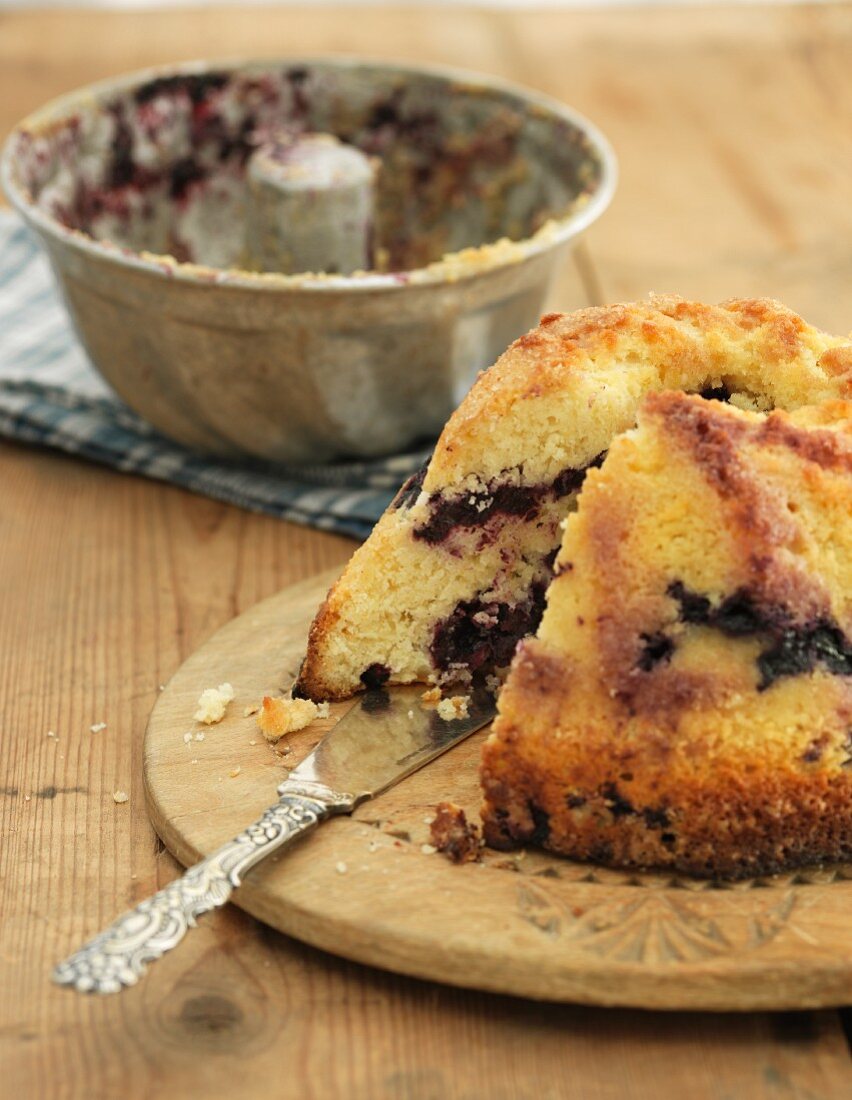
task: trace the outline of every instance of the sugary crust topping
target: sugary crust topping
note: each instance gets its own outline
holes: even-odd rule
[[[830,376],[842,379],[846,382],[845,393],[850,391],[850,379],[852,379],[852,342],[847,344],[830,348],[821,355],[819,362],[821,369]]]
[[[470,472],[464,459],[469,448],[479,455],[478,444],[502,417],[523,415],[523,405],[559,394],[585,393],[580,377],[591,374],[613,385],[627,369],[648,368],[647,382],[657,389],[702,389],[708,379],[729,375],[750,383],[749,389],[773,404],[791,407],[832,397],[852,396],[852,342],[832,337],[806,324],[802,318],[773,299],[732,300],[715,307],[674,296],[653,296],[646,302],[585,309],[569,314],[545,314],[538,328],[519,338],[489,371],[485,371],[443,431],[423,486],[428,493],[440,485],[461,480]],[[796,367],[794,374],[782,379],[778,369],[785,365]]]

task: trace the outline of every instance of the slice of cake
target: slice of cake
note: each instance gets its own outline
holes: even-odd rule
[[[497,848],[531,842],[576,859],[643,868],[671,868],[696,875],[739,877],[852,856],[852,402],[839,402],[765,417],[677,392],[649,395],[641,408],[638,427],[615,440],[601,469],[588,474],[576,513],[569,517],[538,636],[521,643],[499,701],[499,715],[483,752],[486,839]]]
[[[714,307],[667,297],[643,303],[544,316],[538,328],[517,341],[478,382],[448,423],[425,470],[410,479],[329,594],[312,627],[308,650],[296,690],[315,699],[335,699],[383,682],[462,682],[508,665],[518,639],[534,631],[541,618],[563,517],[570,511],[588,470],[600,464],[614,437],[635,425],[638,404],[647,392],[674,389],[700,393],[749,409],[791,408],[852,393],[852,345],[813,329],[780,304],[763,300],[736,301]]]

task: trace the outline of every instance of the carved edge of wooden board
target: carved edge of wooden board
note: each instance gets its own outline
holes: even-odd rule
[[[484,865],[452,866],[440,856],[422,854],[428,809],[448,793],[475,812],[479,735],[348,818],[331,821],[278,864],[265,865],[254,871],[234,898],[243,909],[281,931],[346,958],[420,978],[536,999],[667,1009],[759,1010],[819,1007],[847,1003],[852,985],[852,885],[850,868],[806,872],[721,889],[672,876],[634,875],[577,865],[531,851],[523,861],[488,852]],[[296,670],[310,619],[335,574],[323,574],[265,600],[222,628],[183,664],[159,697],[146,732],[144,774],[150,818],[168,849],[187,866],[235,832],[273,800],[281,764],[241,712],[246,701],[258,702],[261,692],[283,688]],[[239,692],[225,721],[205,731],[204,742],[184,744],[183,731],[199,730],[190,720],[200,690],[227,679]],[[293,763],[332,722],[318,723],[293,739]],[[333,721],[346,711],[346,703],[333,706]]]

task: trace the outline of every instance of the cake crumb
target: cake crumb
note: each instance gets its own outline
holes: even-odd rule
[[[48,730],[46,736],[53,740],[58,740],[58,735],[52,730]]]
[[[193,736],[191,732],[186,732],[183,736],[183,742],[188,745],[192,740]]]
[[[107,722],[100,722],[94,724],[90,726],[90,732],[94,734],[102,731],[107,728]]]
[[[496,696],[499,692],[502,686],[502,681],[500,677],[496,675],[487,675],[485,678],[485,686],[487,691],[491,694]]]
[[[479,862],[481,858],[481,841],[479,829],[476,825],[468,822],[464,810],[450,802],[441,802],[436,808],[436,813],[430,829],[430,839],[436,850],[441,851],[454,863]]]
[[[258,726],[266,739],[272,743],[285,735],[305,728],[318,717],[318,709],[316,704],[307,699],[277,698],[265,696],[262,702],[262,708],[257,719]]]
[[[202,731],[200,731],[195,734],[195,741],[198,742],[204,741],[205,737],[205,733]]]
[[[320,719],[326,719],[330,718],[330,706],[329,702],[322,702],[317,705],[317,717]]]
[[[243,717],[251,717],[257,714],[261,709],[259,704],[250,704],[245,707],[243,711]]]
[[[427,843],[422,844],[420,849],[422,853],[427,855],[436,854],[438,850],[437,846]]]
[[[113,799],[116,804],[121,804],[129,802],[129,797],[127,793],[122,790],[118,790],[113,793]]]
[[[254,739],[252,739],[248,741],[250,746],[255,746],[257,743],[258,742]]]
[[[437,710],[439,717],[445,721],[450,721],[467,717],[468,715],[469,696],[454,696],[449,698],[443,699],[438,703]]]
[[[229,776],[233,778],[237,777],[241,771],[241,766],[238,765],[230,771]]]
[[[193,717],[196,721],[211,724],[221,721],[225,714],[228,704],[235,698],[235,691],[230,683],[223,683],[217,688],[210,688],[203,691],[198,699],[198,708]]]
[[[341,874],[345,874],[347,871],[347,866],[345,862],[339,861],[336,865],[336,869],[337,873]]]
[[[409,720],[413,720],[414,716],[414,712],[413,710],[409,710],[407,714],[407,716]]]
[[[421,701],[427,704],[438,703],[441,699],[441,691],[440,687],[436,686],[422,693],[421,697]]]

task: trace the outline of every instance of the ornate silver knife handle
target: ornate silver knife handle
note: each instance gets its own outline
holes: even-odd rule
[[[120,917],[116,922],[55,968],[52,975],[54,982],[71,987],[80,992],[111,993],[136,983],[145,972],[146,964],[159,958],[176,946],[196,923],[196,917],[227,902],[233,890],[240,885],[243,874],[273,852],[288,844],[334,813],[351,812],[357,801],[352,795],[336,793],[321,784],[286,781],[279,788],[280,800],[265,811],[261,817],[231,840],[160,891]]]

